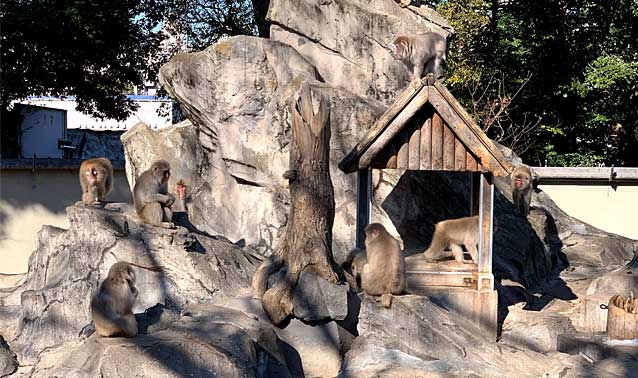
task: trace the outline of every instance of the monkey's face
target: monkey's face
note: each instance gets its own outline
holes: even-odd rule
[[[365,228],[366,239],[370,240],[374,240],[375,239],[383,233],[386,232],[384,226],[378,223],[373,223],[369,225]]]
[[[85,172],[85,176],[88,183],[92,184],[99,180],[100,179],[100,175],[98,170],[95,167],[91,166],[87,168]]]
[[[176,188],[178,194],[181,199],[184,199],[186,195],[185,193],[186,189],[186,186],[182,184],[183,185],[178,184]]]
[[[407,57],[408,51],[406,44],[406,41],[402,38],[404,37],[397,37],[392,44],[392,50],[395,56],[399,58],[400,59],[404,59]]]
[[[528,175],[520,174],[518,175],[516,175],[514,180],[515,186],[518,189],[525,187],[529,185],[530,179]]]
[[[153,164],[151,169],[153,173],[153,177],[155,177],[159,185],[165,184],[169,181],[170,175],[170,167],[169,163],[163,160],[161,160],[154,163]]]

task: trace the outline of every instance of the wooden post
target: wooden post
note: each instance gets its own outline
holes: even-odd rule
[[[481,174],[477,172],[470,172],[470,209],[469,207],[470,212],[470,216],[479,215],[480,193],[480,186]]]
[[[359,170],[357,173],[357,197],[356,201],[357,205],[356,222],[356,248],[365,248],[365,227],[371,222],[371,200],[372,196],[371,173],[371,169]]]
[[[479,291],[484,290],[493,290],[494,286],[492,270],[492,239],[493,207],[494,184],[493,177],[491,173],[486,172],[481,174],[480,187],[479,222],[479,246],[477,287]]]
[[[288,179],[292,203],[284,236],[276,250],[260,267],[253,276],[253,296],[262,299],[262,307],[270,319],[275,324],[280,324],[294,313],[293,293],[302,270],[313,273],[331,283],[338,283],[343,272],[335,262],[332,253],[332,229],[335,212],[334,194],[329,170],[330,112],[328,99],[322,95],[316,115],[313,109],[312,95],[309,87],[305,82],[301,87],[299,98],[291,107],[292,123],[292,141],[290,149],[290,169],[284,173],[284,178]],[[268,282],[269,275],[285,267],[285,273],[279,275],[270,288]]]

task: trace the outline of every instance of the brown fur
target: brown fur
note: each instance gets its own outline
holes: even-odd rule
[[[349,253],[345,261],[341,265],[342,268],[352,274],[356,281],[358,286],[361,287],[361,274],[363,267],[367,262],[366,249],[354,248]]]
[[[174,212],[188,212],[188,207],[187,205],[190,201],[190,195],[188,191],[188,187],[183,180],[179,180],[176,184],[176,199],[174,204],[172,205],[171,210]]]
[[[412,67],[413,71],[412,80],[420,79],[428,73],[434,73],[437,80],[443,80],[444,76],[444,66],[446,62],[446,57],[447,43],[445,37],[435,32],[428,32],[430,33],[397,36],[394,40],[392,45],[394,54],[406,64]]]
[[[395,0],[395,2],[399,3],[400,6],[404,8],[410,5],[411,4],[411,0]]]
[[[103,281],[95,295],[93,297],[90,305],[93,322],[97,334],[103,337],[112,337],[116,336],[131,337],[135,337],[138,331],[136,320],[132,311],[133,306],[138,294],[138,292],[135,286],[136,277],[130,263],[124,262],[117,262],[111,266],[107,278]]]
[[[367,262],[363,266],[361,272],[361,281],[362,287],[366,295],[381,296],[381,302],[384,307],[389,308],[392,302],[392,294],[399,294],[403,293],[406,287],[405,266],[405,260],[398,241],[391,235],[387,231],[384,226],[378,223],[372,223],[366,227],[366,241],[365,239]]]
[[[81,165],[79,171],[79,178],[83,192],[82,197],[83,204],[87,205],[105,201],[107,195],[111,192],[113,184],[113,168],[111,162],[105,158],[92,158],[84,161]]]
[[[479,234],[478,230],[479,216],[472,216],[457,219],[453,219],[442,221],[436,224],[434,234],[430,246],[424,253],[426,260],[431,261],[435,261],[439,260],[446,255],[443,249],[450,248],[453,256],[456,261],[462,263],[472,263],[465,260],[463,250],[461,246],[465,246],[471,256],[474,263],[478,263],[478,253],[477,246]]]
[[[170,175],[170,164],[166,161],[162,160],[158,160],[151,165],[150,169],[142,173],[140,177],[136,181],[133,192],[136,211],[140,218],[143,222],[151,225],[171,228],[174,227],[172,220],[172,212],[171,208],[176,198],[168,192],[168,182]]]
[[[511,183],[512,197],[516,211],[521,215],[527,217],[530,207],[532,192],[532,184],[533,174],[529,166],[523,164],[517,167],[512,171],[511,178],[512,182]]]

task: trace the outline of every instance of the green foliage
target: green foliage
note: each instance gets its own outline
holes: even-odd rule
[[[3,2],[0,12],[0,22],[2,26],[2,50],[1,55],[2,83],[0,97],[4,111],[11,101],[31,96],[45,95],[64,96],[75,95],[79,110],[101,117],[124,119],[132,108],[132,104],[123,93],[128,86],[141,84],[151,72],[147,61],[158,51],[160,36],[157,26],[161,19],[158,2],[145,0],[99,1],[73,0],[54,1],[50,0],[9,0]]]
[[[446,83],[492,138],[508,145],[530,162],[555,165],[638,165],[638,102],[638,3],[634,0],[537,0],[532,2],[521,0],[442,0],[430,1],[457,31],[450,43],[449,60]]]

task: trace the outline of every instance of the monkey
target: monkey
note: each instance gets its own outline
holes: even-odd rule
[[[363,267],[367,262],[367,257],[365,249],[357,248],[353,248],[349,253],[345,261],[341,265],[342,269],[350,272],[355,279],[357,283],[358,287],[361,287],[361,274]]]
[[[90,304],[91,314],[96,332],[99,335],[103,337],[114,337],[118,336],[129,337],[135,337],[138,332],[137,323],[132,308],[139,292],[135,286],[136,276],[132,266],[154,271],[161,271],[161,268],[150,268],[127,262],[121,261],[112,265],[109,270],[107,277],[101,284],[92,299]]]
[[[444,80],[444,68],[446,61],[447,42],[445,37],[435,32],[429,32],[424,34],[404,35],[397,36],[392,43],[393,52],[399,60],[403,61],[407,65],[412,67],[413,71],[412,80],[421,79],[426,73],[434,73],[437,80]]]
[[[83,161],[80,167],[79,174],[80,183],[83,191],[82,200],[85,205],[92,204],[105,201],[107,195],[111,192],[113,184],[113,168],[111,162],[107,159],[102,157],[90,159]]]
[[[175,201],[175,197],[168,192],[168,181],[170,177],[170,164],[164,160],[159,160],[152,163],[151,167],[140,175],[135,184],[133,192],[135,208],[138,215],[143,222],[151,225],[164,227],[173,228],[171,207]]]
[[[363,266],[361,272],[361,285],[366,295],[381,296],[381,302],[383,306],[387,308],[391,307],[392,301],[392,294],[399,294],[403,293],[406,287],[406,283],[405,260],[398,241],[391,235],[387,231],[384,226],[378,223],[372,223],[365,228],[366,237],[365,241],[367,262]]]
[[[462,218],[446,220],[440,222],[435,225],[435,229],[430,246],[424,253],[426,260],[432,262],[439,260],[444,254],[444,249],[449,247],[455,260],[460,263],[472,263],[465,260],[462,245],[467,249],[474,263],[478,263],[478,253],[477,246],[479,235],[479,216],[471,216]]]
[[[410,0],[395,0],[395,2],[399,3],[399,5],[403,8],[404,8],[410,5],[412,1]]]
[[[187,204],[190,202],[190,195],[187,194],[187,186],[183,180],[179,180],[176,184],[176,190],[177,196],[175,202],[171,208],[173,213],[178,212],[188,212]]]
[[[522,216],[527,217],[529,213],[532,191],[532,184],[533,174],[529,166],[522,164],[514,169],[511,174],[512,184],[511,182],[512,197],[516,211]]]

